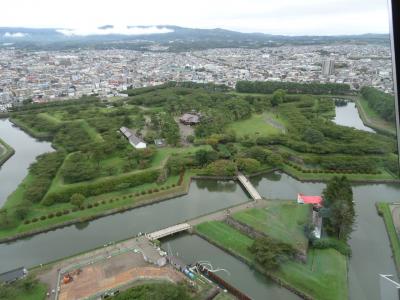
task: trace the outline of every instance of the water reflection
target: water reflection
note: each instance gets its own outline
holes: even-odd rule
[[[335,110],[336,112],[336,116],[333,120],[336,124],[346,126],[365,131],[371,132],[375,132],[374,130],[364,125],[362,120],[359,115],[358,112],[356,105],[354,102],[348,102],[346,105],[342,106],[336,106]]]
[[[75,228],[79,230],[83,230],[87,228],[89,226],[90,222],[80,222],[75,224]]]
[[[217,180],[219,181],[213,180],[196,180],[195,182],[198,189],[205,190],[209,192],[223,192],[232,193],[236,192],[237,188],[237,184],[233,181],[223,181]]]

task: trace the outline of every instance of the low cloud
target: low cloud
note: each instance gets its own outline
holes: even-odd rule
[[[65,29],[58,29],[57,32],[61,33],[67,36],[78,36],[101,35],[109,35],[113,34],[124,35],[138,35],[155,34],[159,34],[173,32],[173,30],[165,27],[150,26],[146,27],[141,27],[129,26],[117,27],[108,25],[105,26],[94,28]]]
[[[4,35],[4,37],[13,38],[21,38],[27,36],[27,34],[25,33],[20,32],[16,32],[10,33],[11,32],[6,32]]]

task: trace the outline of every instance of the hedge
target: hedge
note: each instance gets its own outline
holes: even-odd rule
[[[42,201],[42,204],[49,206],[55,203],[69,202],[72,195],[76,193],[82,194],[86,197],[96,196],[102,194],[109,193],[118,190],[118,185],[124,183],[128,184],[130,188],[131,187],[135,187],[147,183],[155,182],[159,176],[160,170],[149,170],[138,173],[128,174],[124,174],[119,176],[108,178],[104,178],[97,181],[96,182],[76,184],[62,187],[56,191],[50,192],[46,195]]]

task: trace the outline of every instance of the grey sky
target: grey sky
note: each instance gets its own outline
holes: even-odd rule
[[[51,27],[79,29],[83,32],[90,32],[99,25],[112,24],[122,29],[127,25],[150,25],[165,24],[199,28],[222,28],[247,32],[260,32],[276,34],[329,34],[388,33],[388,16],[386,0],[214,0],[124,0],[103,1],[99,0],[3,0],[1,8],[0,26],[20,27]]]

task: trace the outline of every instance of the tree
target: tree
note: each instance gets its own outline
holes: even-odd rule
[[[253,253],[257,262],[266,270],[275,270],[279,268],[282,263],[293,257],[294,257],[295,251],[291,245],[277,241],[269,237],[257,238],[249,248],[249,251]]]
[[[273,167],[281,167],[283,164],[283,160],[282,156],[278,153],[273,153],[269,156],[268,157],[267,162]]]
[[[77,207],[81,207],[83,204],[85,200],[85,196],[81,194],[77,193],[76,193],[72,195],[70,199],[70,203],[75,206]]]
[[[271,101],[271,105],[273,106],[277,106],[282,103],[283,103],[284,99],[285,99],[286,93],[284,90],[280,89],[277,89],[273,94]]]
[[[15,215],[18,219],[23,220],[28,216],[29,212],[29,207],[25,206],[18,206],[15,211]]]
[[[214,151],[210,151],[202,149],[199,150],[195,152],[195,161],[198,165],[203,166],[204,166],[218,159],[218,154]]]
[[[346,177],[337,177],[335,176],[327,185],[323,192],[324,198],[324,210],[321,212],[324,218],[324,225],[328,234],[337,238],[345,241],[349,238],[353,228],[356,215],[355,214],[352,189],[350,183]]]
[[[248,173],[253,173],[259,170],[261,165],[259,161],[255,159],[251,158],[238,158],[236,162],[237,162],[238,169],[241,171],[244,171]]]
[[[318,130],[311,128],[307,128],[304,133],[303,135],[303,139],[307,142],[311,144],[314,144],[323,142],[324,138],[324,137],[323,133]]]

